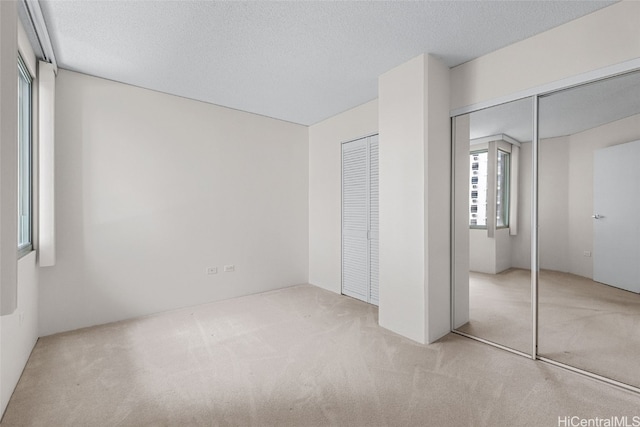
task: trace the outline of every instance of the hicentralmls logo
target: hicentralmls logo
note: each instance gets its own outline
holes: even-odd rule
[[[625,416],[613,416],[605,418],[596,417],[594,418],[585,418],[577,416],[558,416],[558,427],[640,427],[640,416],[635,416],[631,417]]]

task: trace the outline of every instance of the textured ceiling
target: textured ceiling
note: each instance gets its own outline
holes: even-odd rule
[[[634,115],[640,114],[640,72],[635,72],[565,90],[540,98],[539,103],[539,128],[540,138],[547,138],[570,135]],[[529,98],[470,113],[470,133],[471,139],[504,133],[521,142],[530,142],[532,138],[533,108],[532,102]]]
[[[613,3],[609,1],[411,1],[298,1],[292,2],[190,1],[40,1],[60,67],[160,91],[307,125],[312,124],[377,97],[377,79],[379,75],[421,53],[432,53],[451,67],[582,16]]]
[[[570,135],[634,115],[640,114],[640,72],[634,72],[617,77],[569,89],[539,99],[539,130],[541,138]]]

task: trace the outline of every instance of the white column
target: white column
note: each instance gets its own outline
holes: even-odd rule
[[[427,251],[425,255],[426,279],[426,330],[428,343],[434,342],[451,331],[450,301],[451,243],[451,137],[449,68],[433,56],[426,56],[426,73],[425,78],[427,87],[426,96],[427,109],[425,119],[426,134],[425,145],[425,167],[426,171],[425,182],[426,193],[425,208],[425,244]]]
[[[38,191],[38,207],[39,211],[38,218],[38,231],[39,267],[55,266],[55,185],[55,153],[54,142],[55,80],[54,68],[52,64],[39,61],[39,100],[38,107],[39,135],[38,150],[39,165],[38,176],[39,180]]]
[[[383,74],[379,79],[380,185],[380,325],[421,343],[432,342],[450,331],[450,184],[449,69],[434,57],[421,55]]]

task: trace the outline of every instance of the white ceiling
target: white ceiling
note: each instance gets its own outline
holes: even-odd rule
[[[634,115],[640,114],[640,72],[636,72],[569,89],[539,99],[539,132],[541,138],[570,135]]]
[[[547,138],[570,135],[634,115],[640,114],[640,72],[635,72],[565,90],[539,98],[539,130],[540,138]],[[506,134],[521,142],[528,142],[532,141],[533,106],[531,98],[529,98],[470,113],[470,139],[499,134]]]
[[[40,1],[60,67],[168,93],[307,125],[312,124],[377,97],[377,79],[379,75],[421,53],[431,53],[442,59],[448,66],[454,66],[582,16],[613,3],[608,1],[313,1],[81,1]]]

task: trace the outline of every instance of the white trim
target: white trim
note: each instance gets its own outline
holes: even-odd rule
[[[53,65],[53,69],[56,74],[58,69],[53,47],[45,21],[38,0],[24,0],[25,5],[39,42],[41,48],[46,60]]]
[[[379,135],[379,132],[376,132],[368,134],[351,139],[343,141],[340,144],[342,145],[353,142],[363,139]]]
[[[527,353],[505,346],[492,341],[477,337],[478,336],[471,335],[456,329],[455,329],[450,332],[468,338],[472,340],[480,342],[514,354],[530,359],[532,359],[531,355]]]
[[[531,198],[531,281],[531,300],[532,322],[532,344],[531,353],[533,360],[538,356],[538,321],[539,307],[538,298],[539,294],[538,290],[539,284],[539,256],[538,207],[539,199],[538,195],[539,187],[539,168],[539,99],[536,94],[532,98],[533,109],[532,120],[533,131],[531,163],[532,169]]]
[[[450,116],[453,117],[503,104],[536,95],[543,95],[576,86],[611,77],[640,69],[640,57],[617,64],[594,70],[573,76],[528,89],[500,97],[474,104],[454,109],[450,111]]]
[[[585,370],[560,362],[547,358],[548,357],[539,356],[537,359],[542,362],[551,365],[588,377],[595,380],[636,393],[636,394],[640,394],[640,388],[626,383]]]
[[[36,57],[27,35],[20,21],[18,19],[18,50],[28,71],[34,80],[36,76]]]
[[[505,351],[553,366],[573,372],[603,383],[636,393],[636,394],[640,393],[640,388],[603,376],[578,368],[541,356],[533,358],[528,354],[503,345],[462,332],[458,330],[452,330],[452,333],[472,340],[480,342]]]

